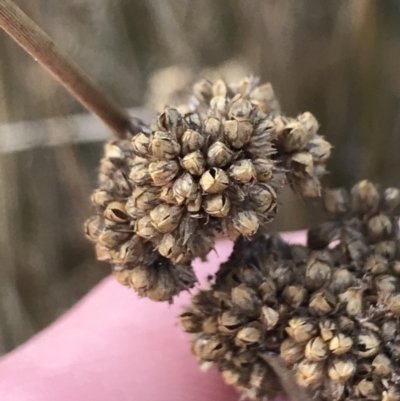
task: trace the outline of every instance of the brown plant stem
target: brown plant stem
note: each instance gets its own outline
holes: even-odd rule
[[[76,99],[90,111],[97,115],[114,133],[118,138],[124,138],[128,131],[132,131],[133,124],[128,114],[112,100],[97,88],[96,84],[63,52],[56,46],[49,36],[45,33],[16,5],[10,0],[0,0],[0,27],[5,31],[23,48],[37,61],[49,71]]]

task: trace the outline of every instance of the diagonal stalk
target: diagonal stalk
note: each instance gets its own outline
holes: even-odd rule
[[[128,114],[96,86],[92,79],[85,74],[67,55],[56,46],[49,36],[45,33],[16,5],[10,0],[0,0],[0,27],[5,31],[23,48],[37,61],[44,67],[84,106],[99,117],[114,133],[118,138],[124,138],[128,132],[133,130],[133,124]]]

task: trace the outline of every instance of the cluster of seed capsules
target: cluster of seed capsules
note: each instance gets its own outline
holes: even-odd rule
[[[182,290],[193,287],[196,280],[191,267],[192,260],[197,257],[204,258],[214,247],[214,232],[220,232],[234,241],[240,236],[250,237],[261,230],[275,216],[277,204],[277,190],[288,182],[299,193],[305,196],[318,196],[320,192],[320,177],[325,173],[325,163],[330,155],[331,145],[317,134],[318,122],[308,111],[296,118],[288,118],[279,114],[279,105],[270,84],[257,85],[257,79],[247,78],[236,84],[228,85],[221,80],[214,83],[203,81],[195,84],[193,97],[188,105],[175,108],[166,108],[152,127],[141,126],[143,131],[128,139],[111,141],[105,145],[105,155],[101,162],[99,188],[93,193],[92,201],[98,212],[86,224],[87,237],[95,242],[99,259],[110,261],[119,281],[136,289],[140,295],[161,301],[169,300]]]
[[[267,362],[265,355],[278,355],[295,377],[298,385],[314,399],[344,401],[366,400],[397,401],[400,397],[400,247],[397,221],[394,210],[400,202],[400,191],[392,187],[381,193],[370,181],[360,181],[349,193],[343,189],[326,191],[324,198],[325,209],[333,216],[331,221],[309,231],[308,246],[290,245],[277,236],[256,236],[250,241],[242,239],[236,242],[235,249],[229,260],[221,266],[210,288],[202,290],[193,297],[192,304],[179,316],[186,332],[193,333],[192,352],[204,367],[216,364],[227,383],[233,385],[246,397],[253,399],[271,399],[285,391],[278,385],[279,377]]]

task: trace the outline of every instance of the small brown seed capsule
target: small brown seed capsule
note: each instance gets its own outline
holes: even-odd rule
[[[272,179],[273,175],[274,163],[271,161],[267,159],[257,159],[253,161],[253,162],[256,173],[256,177],[259,182],[266,182]]]
[[[355,390],[355,394],[358,396],[365,397],[368,399],[374,399],[378,394],[378,390],[375,385],[371,378],[366,378],[364,379],[363,379],[356,385]]]
[[[389,213],[392,213],[400,203],[400,190],[397,188],[387,188],[384,192],[382,201],[384,210],[385,210]]]
[[[301,195],[305,197],[320,197],[321,195],[321,185],[318,178],[314,177],[301,177],[301,179],[297,178],[293,183],[295,187],[297,192]],[[295,178],[297,177],[292,177]]]
[[[247,159],[243,159],[232,164],[228,171],[228,175],[229,175],[231,179],[238,182],[247,183],[256,177],[256,172],[251,160]]]
[[[190,129],[198,132],[202,132],[202,118],[199,113],[195,112],[192,112],[191,109],[187,111],[185,111],[184,121],[189,128]],[[182,142],[183,140],[183,135],[182,137]]]
[[[226,112],[227,100],[225,97],[219,96],[214,96],[210,101],[210,114],[212,117],[223,118],[225,117]]]
[[[284,299],[287,304],[295,308],[299,307],[300,305],[304,303],[307,298],[307,291],[303,286],[299,285],[291,285],[285,287],[282,294]]]
[[[212,87],[212,92],[213,96],[217,96],[226,97],[228,91],[226,83],[221,79],[218,79],[214,84]]]
[[[200,181],[200,185],[204,192],[213,194],[223,192],[229,185],[229,179],[225,171],[219,168],[214,167],[207,171],[201,176]]]
[[[393,293],[399,290],[399,283],[397,278],[391,275],[380,275],[375,278],[375,284],[378,291],[381,291],[387,293]]]
[[[177,245],[177,240],[174,234],[172,233],[168,233],[163,236],[160,242],[158,249],[159,253],[163,256],[170,259],[173,255],[176,249]]]
[[[386,390],[382,392],[382,401],[398,401],[400,398],[400,388],[396,386],[392,386],[394,387],[390,387]]]
[[[317,289],[321,287],[331,279],[331,269],[330,260],[325,252],[320,252],[316,251],[311,254],[307,262],[306,268],[306,272],[305,283],[308,288],[313,289]]]
[[[259,221],[255,212],[246,210],[234,214],[232,219],[235,229],[243,235],[247,236],[251,236],[255,234],[259,227]]]
[[[178,316],[185,332],[190,333],[198,333],[202,331],[203,316],[196,309],[192,308],[188,308]]]
[[[143,133],[139,133],[132,138],[132,147],[134,154],[140,157],[147,157],[149,152],[150,138],[149,136]]]
[[[388,270],[388,264],[386,260],[386,259],[376,255],[372,255],[367,258],[367,259],[364,265],[364,270],[368,273],[370,273],[374,275],[379,275],[387,272]]]
[[[214,335],[218,333],[218,321],[217,317],[213,316],[211,316],[204,319],[202,325],[202,331],[208,335]]]
[[[387,215],[383,214],[378,214],[369,219],[367,225],[367,233],[370,239],[374,241],[377,241],[382,239],[389,238],[393,232],[394,227],[392,221]]]
[[[342,333],[337,333],[331,340],[329,344],[329,349],[332,353],[336,355],[340,355],[350,351],[351,348],[353,344],[353,342],[351,338],[347,336]]]
[[[121,270],[123,271],[115,272],[113,274],[115,278],[120,284],[125,286],[129,286],[129,283],[131,271],[129,270]]]
[[[178,142],[175,138],[171,133],[162,131],[156,131],[151,135],[150,140],[149,151],[155,158],[163,160],[171,160],[175,158],[180,152],[180,146]]]
[[[301,123],[293,121],[287,124],[282,134],[282,144],[285,152],[290,153],[298,152],[304,149],[308,142],[310,137],[307,131],[306,131]]]
[[[346,316],[339,316],[337,320],[337,324],[339,329],[344,332],[347,333],[351,333],[354,329],[354,321]]]
[[[140,218],[145,216],[148,212],[149,211],[141,209],[135,206],[136,202],[136,201],[133,197],[129,198],[126,204],[125,203],[125,208],[127,213],[132,219],[136,220]]]
[[[104,212],[104,218],[114,223],[121,224],[127,222],[128,218],[128,217],[124,204],[120,202],[111,202],[107,207]]]
[[[223,143],[219,141],[217,141],[210,146],[207,153],[207,163],[211,166],[220,167],[224,167],[229,164],[233,160],[234,152]]]
[[[329,286],[329,288],[333,293],[338,294],[345,291],[348,288],[352,286],[355,281],[355,278],[353,274],[346,268],[338,268],[336,269],[332,269],[332,277],[331,282]]]
[[[281,356],[285,361],[286,362],[290,364],[294,364],[298,362],[303,359],[304,355],[304,344],[300,344],[296,342],[290,338],[287,338],[282,342],[280,350],[280,354]]]
[[[203,174],[205,170],[206,161],[201,151],[197,150],[197,151],[188,154],[181,160],[181,164],[183,168],[193,175],[199,176]]]
[[[102,261],[108,262],[112,260],[111,259],[110,252],[108,248],[98,243],[96,243],[95,246],[95,251],[97,260]]]
[[[227,238],[232,241],[236,241],[236,239],[240,236],[240,232],[236,229],[231,218],[225,218],[222,222],[222,229],[223,235]]]
[[[91,196],[91,201],[94,206],[96,206],[104,208],[106,207],[108,203],[113,202],[114,198],[111,194],[104,190],[100,189],[96,189]]]
[[[293,170],[293,174],[301,178],[307,176],[312,176],[314,167],[314,165],[312,157],[308,152],[298,152],[300,153],[296,153],[291,157],[291,161],[290,163],[291,167]]]
[[[381,377],[386,377],[391,375],[392,371],[392,365],[390,359],[384,354],[378,354],[374,359],[372,363],[372,365],[374,369],[374,375],[377,375]]]
[[[198,189],[196,194],[196,198],[195,199],[188,202],[186,206],[189,213],[197,213],[201,209],[202,203],[202,194],[200,189]]]
[[[322,289],[312,295],[309,302],[309,309],[312,314],[318,316],[323,316],[333,311],[336,305],[336,300],[333,294],[329,291],[325,289]]]
[[[159,161],[150,163],[149,168],[149,172],[154,185],[158,186],[162,186],[166,185],[173,180],[179,171],[179,167],[176,161]]]
[[[365,331],[367,332],[362,332],[357,336],[356,341],[356,345],[357,353],[361,358],[369,357],[373,356],[377,354],[379,350],[379,344],[380,346],[379,339],[370,331]]]
[[[141,218],[135,222],[135,232],[141,237],[146,239],[150,239],[154,237],[159,233],[153,225],[151,219],[148,215]]]
[[[234,98],[233,101],[230,105],[229,113],[228,113],[230,118],[236,120],[240,122],[245,122],[250,121],[253,117],[254,113],[254,109],[252,105],[249,101],[239,97],[235,102]]]
[[[182,149],[183,155],[199,150],[204,146],[205,140],[204,136],[198,132],[193,130],[188,130],[183,134],[182,141]]]
[[[133,165],[129,174],[129,179],[134,183],[137,185],[141,185],[148,184],[151,182],[152,177],[150,172],[149,171],[149,165],[146,163],[138,163]]]
[[[168,233],[174,230],[179,224],[180,220],[182,216],[182,211],[181,207],[172,205],[162,204],[153,209],[150,213],[150,217],[153,225],[159,232],[164,233]]]
[[[313,160],[318,163],[322,163],[326,162],[329,158],[331,154],[332,145],[327,141],[320,136],[316,136],[316,137],[309,141],[308,145],[309,151],[312,156]]]
[[[385,321],[382,326],[382,331],[381,335],[384,342],[393,341],[395,338],[397,334],[397,323],[392,320],[388,320],[390,321]]]
[[[127,240],[132,234],[131,232],[128,232],[129,228],[128,226],[121,226],[119,229],[119,226],[114,226],[113,229],[107,229],[109,228],[104,229],[98,237],[98,242],[102,245],[110,249],[115,247],[121,244]]]
[[[297,342],[301,343],[309,340],[317,333],[317,329],[311,320],[303,317],[293,318],[288,322],[288,327],[286,327],[286,332]]]
[[[394,294],[389,298],[387,306],[388,308],[394,315],[399,316],[400,316],[400,294]]]
[[[254,100],[267,104],[275,100],[275,95],[271,84],[269,83],[265,83],[267,84],[260,85],[255,88],[250,92],[249,97],[252,100]]]
[[[307,360],[304,360],[298,364],[297,369],[296,377],[298,385],[302,387],[308,387],[319,383],[322,379],[324,371],[322,363],[311,362]]]
[[[304,128],[309,134],[311,136],[315,136],[317,133],[319,126],[318,122],[314,116],[309,112],[305,112],[298,116],[297,119],[299,121],[303,124]]]
[[[202,80],[194,84],[193,89],[193,93],[196,98],[201,101],[205,103],[209,103],[213,95],[213,92],[212,85],[208,80],[204,79],[202,79]]]
[[[156,187],[148,186],[139,186],[141,187],[136,187],[132,193],[133,206],[138,208],[142,210],[150,210],[154,208],[159,202],[160,189]]]
[[[239,286],[233,288],[231,292],[232,302],[241,309],[249,313],[257,312],[261,303],[260,299],[258,297],[256,292],[248,286],[244,284],[240,284]]]
[[[106,143],[104,147],[104,152],[105,158],[110,159],[124,159],[125,156],[123,150],[119,147],[118,142],[122,143],[121,142],[117,140],[111,140],[107,142]]]
[[[239,345],[245,345],[243,346],[254,344],[260,341],[262,334],[261,330],[258,326],[253,324],[249,324],[249,325],[243,327],[237,332],[236,337],[236,343]]]
[[[204,133],[213,140],[215,141],[219,139],[221,134],[221,121],[217,118],[213,117],[209,117],[206,121],[204,125]]]
[[[217,217],[225,217],[228,215],[230,208],[230,203],[229,198],[221,194],[216,194],[212,195],[205,196],[203,203],[203,207],[206,212],[212,216]]]
[[[346,383],[355,373],[356,369],[354,361],[352,359],[345,357],[337,357],[330,361],[328,369],[328,373],[331,379],[338,383]]]
[[[103,223],[102,219],[98,216],[94,216],[90,218],[85,222],[84,227],[85,234],[88,239],[92,241],[96,241],[100,234],[102,233]]]
[[[370,213],[375,213],[378,209],[380,198],[379,193],[377,189],[371,182],[367,180],[363,180],[358,183],[353,187],[351,191],[352,203],[352,209],[354,212],[363,214]]]
[[[251,123],[247,121],[227,120],[229,121],[225,121],[224,126],[225,137],[227,140],[234,148],[239,149],[243,148],[250,140],[253,131],[253,127]]]
[[[375,255],[385,258],[391,261],[395,258],[397,251],[397,243],[394,241],[381,241],[375,245],[374,250]]]
[[[268,213],[272,213],[276,211],[277,203],[277,195],[273,188],[266,184],[258,184],[252,185],[249,189],[249,197],[252,205],[256,211],[263,214]]]
[[[272,301],[276,301],[275,297],[277,289],[275,284],[272,278],[268,277],[265,277],[261,284],[259,284],[259,290],[261,294],[263,302]]]
[[[328,349],[327,345],[321,337],[313,337],[307,344],[305,350],[305,357],[309,360],[314,362],[318,362],[324,360],[328,355]]]
[[[177,138],[181,138],[184,130],[184,126],[182,116],[175,108],[166,107],[163,113],[159,115],[157,123],[158,126],[161,131],[168,131],[177,136]]]
[[[345,307],[346,312],[350,316],[357,316],[361,314],[362,310],[362,292],[359,288],[355,287],[350,287],[344,292],[339,295],[339,300]]]
[[[219,329],[221,333],[233,333],[237,331],[243,324],[244,322],[243,318],[239,317],[235,312],[228,310],[224,312],[223,312],[221,316],[219,318]]]
[[[324,200],[323,198],[325,210],[329,213],[337,215],[338,214],[344,214],[348,210],[349,198],[346,190],[342,188],[336,189],[330,189],[326,190],[324,196]]]
[[[279,313],[275,310],[269,307],[265,306],[263,306],[261,312],[261,320],[267,330],[272,330],[276,325],[279,319]]]
[[[176,179],[173,185],[172,190],[174,198],[177,204],[180,205],[187,201],[192,201],[196,199],[197,195],[198,185],[195,183],[192,175],[188,173],[183,173],[180,177]]]
[[[337,325],[330,319],[326,318],[322,318],[319,324],[320,334],[323,340],[327,342],[328,341],[329,341],[333,338],[334,334],[334,333],[337,329]]]

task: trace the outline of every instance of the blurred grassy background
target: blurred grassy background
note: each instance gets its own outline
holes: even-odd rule
[[[272,82],[285,112],[291,116],[307,110],[314,112],[321,124],[321,132],[336,146],[329,167],[331,174],[324,180],[327,185],[350,185],[360,178],[370,178],[384,185],[400,185],[400,134],[400,0],[323,0],[203,0],[199,1],[181,0],[17,0],[18,4],[111,95],[126,107],[159,104],[172,87],[178,88],[194,76],[211,74],[216,69],[228,78],[244,71]],[[55,319],[109,272],[108,267],[95,261],[92,247],[82,235],[82,222],[90,215],[89,194],[96,181],[96,167],[102,148],[100,142],[82,145],[72,144],[57,147],[40,148],[0,155],[0,354],[12,349]],[[2,32],[0,38],[0,123],[69,115],[83,111],[82,107]],[[280,215],[270,229],[285,230],[298,229],[314,223],[317,217],[312,205],[286,191]],[[66,118],[50,128],[52,135],[74,136]],[[31,135],[28,124],[24,135]],[[0,125],[0,146],[3,139]]]

